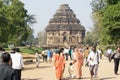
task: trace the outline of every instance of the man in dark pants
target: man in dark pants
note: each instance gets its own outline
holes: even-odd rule
[[[17,73],[16,75],[15,70],[14,71],[10,65],[9,65],[11,58],[9,54],[10,53],[4,52],[6,53],[3,53],[1,57],[2,59],[2,64],[0,66],[0,80],[17,80],[16,77]]]
[[[118,72],[119,65],[120,55],[120,46],[118,46],[117,49],[116,53],[114,53],[114,59],[113,57],[114,61],[114,72],[117,76]]]
[[[14,72],[18,74],[16,78],[18,79],[16,80],[21,80],[21,70],[22,70],[24,65],[23,60],[22,54],[20,53],[19,48],[15,48],[15,52],[11,53],[10,56],[11,54],[12,64],[12,68],[16,71]]]

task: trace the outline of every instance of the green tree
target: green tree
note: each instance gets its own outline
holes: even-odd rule
[[[112,3],[115,3],[113,4],[112,5],[110,1],[110,4],[108,1],[108,4],[106,8],[102,10],[104,11],[101,12],[105,12],[103,14],[102,23],[103,27],[104,25],[103,29],[104,27],[103,31],[103,35],[109,36],[106,38],[108,39],[106,39],[109,44],[117,44],[119,42],[120,36],[120,1],[118,0],[117,0],[118,2],[117,3],[113,1]],[[103,37],[103,41],[105,38],[106,37]]]
[[[92,0],[91,4],[92,8],[92,16],[93,24],[94,24],[92,29],[91,30],[91,35],[93,38],[94,44],[100,43],[101,41],[101,37],[100,39],[101,32],[103,28],[102,27],[102,20],[101,22],[102,16],[101,17],[100,12],[104,7],[105,9],[106,3],[106,1],[104,0]]]
[[[0,8],[1,6],[0,11],[0,34],[1,32],[0,36],[1,38],[0,42],[3,43],[10,43],[19,44],[23,41],[27,41],[28,36],[31,35],[32,35],[33,31],[30,27],[30,25],[36,22],[35,17],[34,19],[34,15],[29,15],[27,11],[24,7],[24,5],[21,1],[17,0],[2,0],[2,1],[0,0],[0,5],[1,3]]]
[[[96,36],[98,33],[99,38],[97,39],[101,39],[99,41],[103,44],[115,44],[120,43],[119,40],[120,42],[120,13],[119,15],[120,11],[120,0],[93,0],[91,4],[92,5],[93,13],[93,17],[94,25],[93,32],[97,31],[96,32]]]

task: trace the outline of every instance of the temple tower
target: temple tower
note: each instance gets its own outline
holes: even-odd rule
[[[71,10],[68,4],[62,4],[61,6],[60,4],[59,10],[58,8],[56,12],[53,16],[53,18],[51,18],[46,28],[46,32],[47,40],[46,40],[47,42],[47,46],[52,47],[62,47],[67,45],[71,46],[75,46],[81,43],[82,42],[85,35],[85,28],[81,25],[79,20],[77,19],[75,14],[72,9]]]

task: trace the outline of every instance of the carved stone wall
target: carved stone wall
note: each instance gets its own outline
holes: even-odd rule
[[[52,31],[52,33],[50,32],[47,33],[47,45],[60,46],[58,45],[64,46],[64,42],[66,42],[70,45],[73,45],[78,44],[82,42],[82,35],[80,31],[76,32],[78,31],[71,31],[73,32],[67,31]],[[66,38],[65,39],[67,40],[64,40],[64,38],[65,36]],[[70,35],[70,33],[71,33],[71,34]]]
[[[59,8],[50,20],[47,27],[46,28],[47,42],[47,46],[54,46],[52,47],[59,46],[64,46],[64,44],[67,44],[73,46],[73,45],[77,45],[82,42],[83,39],[85,34],[85,28],[81,25],[79,20],[77,19],[75,14],[72,9],[71,10],[68,4],[63,4],[62,6],[61,4]]]

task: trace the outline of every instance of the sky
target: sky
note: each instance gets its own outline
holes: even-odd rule
[[[45,30],[46,26],[47,26],[49,21],[53,16],[56,12],[56,11],[62,3],[63,4],[68,4],[69,6],[73,11],[76,15],[77,19],[79,19],[82,26],[83,25],[85,27],[86,31],[89,31],[91,28],[93,24],[92,21],[91,17],[92,13],[92,8],[91,10],[90,2],[93,0],[19,0],[25,4],[25,10],[26,8],[28,10],[28,14],[36,15],[35,16],[37,23],[36,23],[32,25],[31,26],[31,27],[34,31],[34,33],[33,33],[36,38],[37,36],[37,34],[41,31]]]

